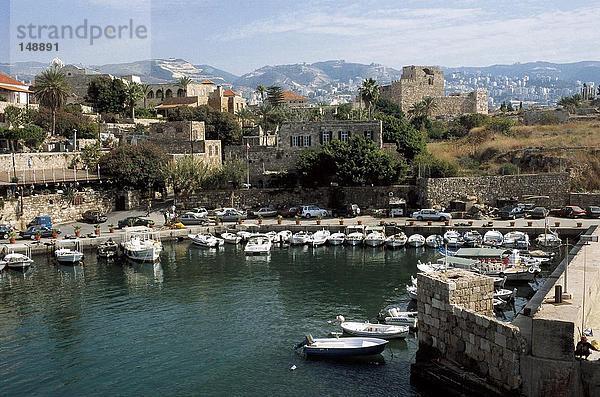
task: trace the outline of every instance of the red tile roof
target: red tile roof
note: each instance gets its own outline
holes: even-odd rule
[[[191,97],[177,97],[165,98],[161,104],[155,107],[157,109],[161,109],[172,108],[182,106],[198,105],[198,96],[193,96]]]
[[[214,85],[215,83],[213,81],[206,79],[202,81],[201,84],[207,84]]]
[[[2,73],[0,73],[0,84],[16,85],[20,86],[24,86],[26,85],[14,79],[9,76]]]
[[[282,97],[283,101],[305,101],[308,99],[307,98],[294,92],[290,91],[283,91],[283,95]]]
[[[228,97],[232,97],[237,95],[233,90],[229,89],[228,89],[223,92],[223,96]]]

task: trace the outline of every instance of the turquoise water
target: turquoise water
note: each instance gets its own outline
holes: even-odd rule
[[[197,248],[184,243],[166,243],[160,265],[97,262],[92,252],[87,254],[85,267],[58,267],[47,262],[45,257],[36,257],[36,266],[27,273],[5,272],[0,278],[0,391],[5,396],[38,395],[121,395],[125,396],[158,395],[281,395],[304,396],[333,395],[418,395],[409,382],[409,368],[416,350],[416,338],[392,342],[383,354],[384,362],[350,362],[308,361],[293,352],[293,346],[302,340],[306,332],[318,337],[341,329],[327,323],[340,313],[352,320],[374,319],[380,309],[391,303],[409,302],[403,287],[416,272],[415,261],[432,259],[433,251],[409,249],[395,251],[346,247],[294,248],[276,248],[269,259],[245,257],[240,248],[228,246],[218,251]]]

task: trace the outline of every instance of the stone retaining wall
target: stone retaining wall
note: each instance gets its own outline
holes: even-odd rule
[[[475,196],[480,202],[495,206],[498,199],[516,197],[522,200],[524,196],[548,196],[548,198],[541,198],[536,201],[539,205],[550,207],[559,207],[569,203],[570,183],[570,177],[568,173],[547,173],[545,174],[530,174],[499,176],[465,177],[449,178],[423,178],[418,181],[421,197],[421,204],[425,207],[436,205],[448,206],[451,200],[463,199],[469,196]]]
[[[575,205],[580,207],[584,209],[589,206],[600,206],[600,193],[571,193],[570,196],[570,202],[569,200],[570,205]]]
[[[28,171],[31,169],[39,170],[44,169],[57,169],[68,168],[72,161],[79,154],[71,152],[59,153],[45,152],[47,153],[18,153],[14,154],[15,167],[18,175],[20,171]],[[4,155],[0,155],[0,170],[3,171],[13,172],[13,154],[6,154]],[[29,163],[31,163],[31,167],[29,167]]]
[[[432,274],[419,273],[418,278],[418,301],[417,305],[419,326],[419,349],[433,349],[441,357],[457,363],[466,369],[484,378],[493,385],[511,391],[519,389],[521,385],[520,368],[520,356],[524,344],[519,328],[507,323],[500,322],[493,317],[492,299],[493,293],[493,279],[458,269],[453,269],[444,273]]]

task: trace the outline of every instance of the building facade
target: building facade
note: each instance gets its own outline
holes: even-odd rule
[[[381,97],[389,100],[399,105],[403,112],[408,113],[413,105],[428,97],[433,98],[435,106],[432,112],[432,116],[453,116],[471,113],[488,114],[488,99],[486,90],[479,90],[468,93],[464,93],[445,95],[445,84],[443,72],[440,68],[431,66],[413,66],[403,66],[401,79],[381,88]]]
[[[32,105],[30,102],[32,92],[29,88],[29,86],[19,81],[18,81],[7,75],[0,73],[0,123],[4,123],[4,109],[9,106],[13,106],[21,108],[38,107],[38,105]]]
[[[374,141],[379,148],[383,148],[382,131],[382,121],[363,121],[337,120],[335,121],[307,122],[297,122],[283,123],[280,128],[278,139],[278,147],[285,150],[300,150],[308,148],[315,148],[328,143],[336,139],[343,141],[347,141],[354,136],[362,136],[370,140]]]

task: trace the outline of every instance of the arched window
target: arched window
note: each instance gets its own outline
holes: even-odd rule
[[[183,97],[185,96],[185,92],[184,90],[180,88],[181,89],[178,89],[177,93],[177,97]]]
[[[158,98],[163,99],[164,98],[163,91],[160,89],[156,91],[156,98]]]
[[[171,98],[173,95],[172,91],[171,89],[167,89],[165,93],[165,97],[167,98]]]
[[[153,91],[149,91],[147,95],[147,99],[153,99],[154,97],[154,93]]]

